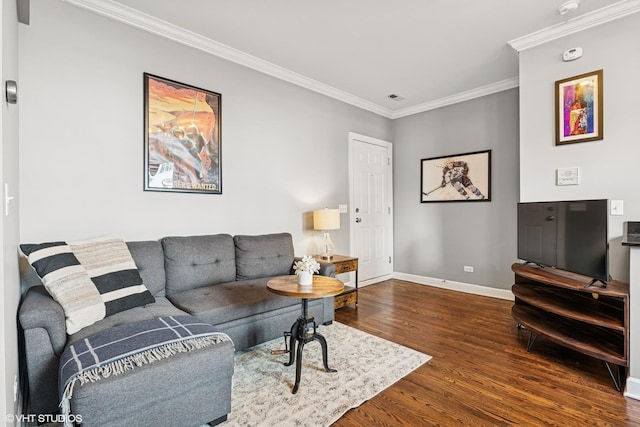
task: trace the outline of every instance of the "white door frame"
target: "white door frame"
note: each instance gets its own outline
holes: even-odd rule
[[[348,135],[349,144],[348,149],[348,159],[349,165],[348,169],[349,179],[349,193],[350,249],[350,253],[355,255],[355,227],[354,227],[356,215],[354,207],[354,173],[353,169],[354,151],[355,144],[362,143],[372,144],[386,148],[389,156],[389,172],[387,175],[387,182],[384,184],[388,187],[387,196],[388,200],[385,201],[390,210],[388,217],[388,238],[389,246],[388,250],[391,258],[389,265],[389,274],[370,280],[359,281],[358,286],[365,286],[385,280],[391,279],[394,270],[393,243],[393,158],[392,143],[387,141],[351,132]]]

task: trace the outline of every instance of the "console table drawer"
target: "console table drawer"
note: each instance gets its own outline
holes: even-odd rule
[[[342,294],[335,296],[334,305],[334,309],[341,308],[345,306],[357,303],[357,294],[356,289],[346,286],[345,285],[345,290]]]
[[[355,288],[346,286],[344,291],[339,295],[335,296],[335,309],[340,308],[354,303],[357,307],[358,299],[358,258],[349,256],[339,255],[334,255],[328,260],[323,258],[319,255],[313,257],[318,261],[328,262],[333,264],[335,267],[335,275],[352,272],[355,272]]]
[[[333,263],[335,264],[336,274],[355,271],[358,269],[358,260],[357,259],[353,260],[340,262]]]

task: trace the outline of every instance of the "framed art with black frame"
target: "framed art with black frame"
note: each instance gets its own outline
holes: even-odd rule
[[[560,145],[599,140],[603,140],[603,69],[557,81],[555,83],[556,145]]]
[[[420,199],[421,203],[438,202],[475,202],[491,200],[491,150],[481,151],[421,159],[421,190]]]
[[[144,191],[152,191],[221,194],[221,94],[146,73],[144,73]]]

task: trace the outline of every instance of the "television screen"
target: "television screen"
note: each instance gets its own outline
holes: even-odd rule
[[[591,277],[605,282],[609,281],[608,266],[608,199],[591,200],[518,203],[518,259],[544,266],[549,266]]]

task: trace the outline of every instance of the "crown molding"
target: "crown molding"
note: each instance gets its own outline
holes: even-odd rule
[[[415,106],[395,111],[346,92],[241,51],[123,5],[109,0],[60,0],[65,2],[137,28],[202,51],[335,99],[390,119],[395,119],[435,109],[513,88],[518,87],[519,82],[517,77],[501,81]],[[519,52],[559,38],[621,18],[640,11],[640,0],[623,0],[614,4],[508,42],[511,47]]]
[[[404,117],[440,108],[462,102],[489,95],[506,90],[519,87],[519,77],[511,78],[473,89],[418,105],[399,110],[394,111],[391,118],[395,119]]]
[[[535,32],[512,40],[507,43],[518,52],[529,49],[548,42],[609,22],[619,19],[640,11],[640,0],[623,0],[616,3],[571,19],[565,22],[548,27]]]
[[[100,0],[61,0],[67,3],[90,11],[148,32],[219,57],[307,89],[388,118],[392,117],[392,110],[302,75],[223,44],[207,38],[180,27],[112,1]]]
[[[183,28],[143,13],[134,9],[109,0],[60,0],[62,1],[145,31],[199,50],[252,69],[271,76],[382,116],[391,119],[399,118],[435,109],[509,89],[518,86],[518,77],[509,79],[415,106],[395,111],[307,77],[231,47],[202,36]]]

